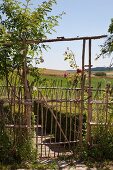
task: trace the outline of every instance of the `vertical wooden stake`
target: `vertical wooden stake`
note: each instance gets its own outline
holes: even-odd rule
[[[108,123],[108,104],[109,100],[109,96],[108,92],[109,94],[110,85],[108,83],[106,86],[106,90],[105,103],[105,126],[108,127],[106,126]]]
[[[85,86],[84,77],[84,69],[85,55],[85,47],[86,41],[87,40],[83,39],[83,43],[82,58],[82,73],[81,77],[82,75],[81,80],[81,105],[79,119],[79,133],[80,131],[79,141],[80,147],[82,144],[82,132],[83,122],[83,118],[84,104],[84,84]]]
[[[88,78],[89,82],[87,83],[89,83],[88,92],[88,109],[87,124],[87,143],[90,144],[91,144],[91,128],[90,124],[92,117],[92,106],[91,102],[92,98],[91,83],[91,39],[89,39],[89,65],[88,74]]]

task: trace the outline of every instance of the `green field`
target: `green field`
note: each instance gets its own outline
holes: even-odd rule
[[[56,87],[72,87],[72,82],[67,78],[62,77],[58,76],[42,76],[40,80],[35,83],[37,86]],[[96,87],[101,86],[101,88],[105,88],[107,86],[105,85],[109,83],[112,88],[113,84],[113,78],[107,77],[92,77],[91,80],[91,86],[94,88],[98,88]],[[85,81],[85,84],[88,85],[88,77]],[[78,83],[79,85],[80,88],[80,82]]]
[[[39,78],[37,77],[40,75],[38,75],[34,78],[33,76],[29,76],[28,74],[28,79],[30,83],[31,86],[44,87],[65,87],[69,88],[74,87],[81,87],[81,83],[84,83],[80,80],[81,78],[79,77],[79,81],[77,81],[73,82],[73,78],[72,77],[73,73],[69,73],[69,74],[70,75],[65,78],[63,75],[64,72],[62,71],[46,70],[46,72],[41,74]],[[112,88],[113,84],[113,77],[110,72],[109,75],[103,77],[101,76],[96,76],[92,75],[91,82],[91,86],[94,88],[98,88],[98,86],[101,86],[101,88],[105,88],[107,83],[109,83]],[[18,77],[14,72],[12,77],[12,74],[9,78],[10,83],[11,85],[15,85],[19,86],[20,84],[20,82]],[[0,84],[1,86],[6,85],[6,82],[4,77],[1,81],[0,79]],[[86,77],[85,80],[85,86],[88,86],[88,77]]]
[[[92,87],[96,88],[97,86],[98,88],[98,83],[101,83],[101,87],[104,88],[106,87],[106,84],[110,83],[111,86],[113,86],[113,78],[105,77],[92,77],[91,81],[92,85]]]

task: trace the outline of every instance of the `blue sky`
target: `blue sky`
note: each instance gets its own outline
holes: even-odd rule
[[[58,4],[53,7],[53,13],[56,14],[61,13],[59,12],[65,11],[66,15],[63,16],[62,20],[59,21],[59,25],[56,29],[56,33],[54,33],[49,37],[51,38],[59,36],[69,37],[84,36],[88,36],[99,35],[108,34],[108,28],[111,21],[111,18],[113,18],[113,0],[58,0],[57,3]],[[81,68],[81,60],[82,42],[78,41],[74,41],[72,42],[68,42],[62,43],[64,42],[50,44],[51,50],[48,50],[48,52],[44,54],[44,58],[45,62],[38,67],[42,67],[54,69],[62,69],[60,70],[70,69],[69,65],[64,59],[63,53],[64,53],[67,47],[68,47],[74,52],[76,59],[77,63]],[[100,59],[97,61],[95,61],[96,54],[99,54],[100,49],[99,45],[103,44],[104,40],[104,39],[100,40],[94,40],[92,43],[92,64],[94,67],[97,66],[109,66],[110,60],[109,56],[105,59]],[[86,49],[85,63],[88,64],[88,56],[87,51]],[[89,48],[86,45],[87,49]]]

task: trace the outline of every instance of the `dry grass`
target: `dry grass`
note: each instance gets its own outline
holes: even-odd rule
[[[42,74],[46,75],[55,76],[59,76],[63,77],[65,72],[66,73],[68,73],[66,74],[71,73],[71,72],[65,70],[61,70],[49,69],[43,69]]]
[[[64,77],[64,73],[71,74],[75,73],[72,71],[62,70],[48,69],[44,68],[40,70],[42,71],[41,72],[43,75],[52,76]],[[106,71],[107,78],[113,78],[113,71]],[[96,77],[94,74],[94,73],[93,71],[91,76],[93,77]],[[99,77],[99,78],[100,78],[101,77]],[[102,78],[103,78],[103,77],[102,76]],[[97,78],[98,78],[98,77],[97,77]]]
[[[108,71],[106,72],[107,76],[113,77],[113,71]]]

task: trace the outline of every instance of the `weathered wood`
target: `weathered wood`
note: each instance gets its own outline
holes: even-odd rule
[[[8,128],[28,128],[28,125],[15,125],[17,124],[13,125],[15,124],[11,125],[6,124],[5,127]]]
[[[79,36],[71,38],[67,38],[63,37],[64,38],[59,38],[59,37],[54,39],[40,40],[27,40],[28,45],[29,44],[33,44],[33,43],[37,44],[42,43],[55,42],[66,41],[70,41],[81,40],[85,40],[94,39],[92,40],[98,39],[105,38],[108,36],[106,35],[102,35],[98,36],[94,36],[88,37],[89,36],[83,37],[77,37]]]
[[[78,37],[66,38],[65,37],[59,38],[60,37],[52,39],[48,39],[42,40],[43,39],[35,40],[26,40],[26,44],[37,44],[44,43],[59,42],[70,41],[83,40],[87,40],[91,39],[95,40],[98,39],[105,38],[108,36],[106,35],[102,35],[98,36],[89,36],[91,37],[86,36],[80,37],[76,36]],[[4,41],[0,41],[1,44],[5,46],[9,46],[8,47],[12,45],[13,45],[13,43],[9,41],[8,41],[4,43]]]
[[[84,67],[89,67],[89,65],[85,65]],[[92,64],[91,67],[93,66]]]
[[[88,110],[87,125],[87,143],[90,144],[91,142],[91,128],[90,124],[92,116],[92,103],[91,105],[92,97],[92,93],[91,89],[92,91],[91,86],[91,39],[89,39],[89,66],[88,75],[88,79],[89,83],[88,81],[89,86],[88,93]]]
[[[84,104],[84,89],[85,83],[84,74],[84,70],[85,56],[85,51],[86,41],[87,40],[83,39],[83,43],[82,56],[82,75],[81,90],[81,108],[79,118],[79,124],[80,122],[79,129],[80,133],[79,140],[80,145],[82,145],[82,133],[83,119]]]
[[[50,145],[56,145],[65,144],[74,143],[78,143],[80,141],[78,140],[73,140],[75,141],[63,142],[51,142]],[[49,144],[45,142],[46,143],[37,143],[40,145],[49,145]]]
[[[59,122],[58,122],[58,120],[57,120],[56,115],[54,114],[54,111],[50,108],[46,100],[43,98],[43,96],[42,96],[43,99],[45,100],[46,107],[49,108],[50,112],[52,113],[52,115],[57,123],[57,124],[61,131],[62,134],[67,142],[68,140],[65,134],[63,131]],[[40,92],[41,93],[41,92]],[[42,95],[42,94],[41,95]]]
[[[110,125],[108,126],[113,126],[113,123],[105,123],[107,122],[103,123],[95,122],[90,122],[90,126],[98,126],[98,125],[103,126]]]
[[[93,100],[89,103],[92,104],[98,104],[96,105],[101,104],[113,104],[113,101],[107,101],[109,102],[102,100]]]

